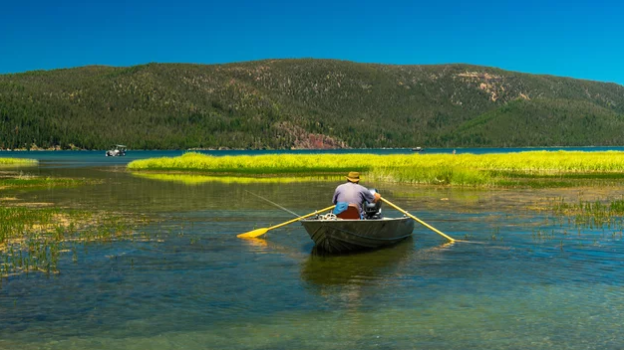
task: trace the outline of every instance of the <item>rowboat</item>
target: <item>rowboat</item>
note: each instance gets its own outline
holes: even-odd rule
[[[339,219],[325,219],[322,215],[315,218],[300,221],[316,245],[316,248],[331,253],[345,253],[358,251],[375,249],[395,244],[411,236],[414,228],[414,221],[408,217],[394,218],[386,218],[367,220]]]

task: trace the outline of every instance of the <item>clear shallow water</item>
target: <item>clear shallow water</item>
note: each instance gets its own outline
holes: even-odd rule
[[[557,196],[574,199],[579,190],[548,190],[488,191],[368,184],[381,190],[386,197],[451,236],[472,241],[448,246],[435,234],[418,227],[413,239],[388,249],[347,256],[321,256],[313,254],[312,242],[298,223],[268,233],[265,240],[254,242],[237,239],[235,234],[289,220],[291,216],[244,192],[256,192],[302,215],[326,206],[337,183],[325,182],[282,184],[236,184],[206,183],[193,186],[134,177],[114,167],[80,167],[69,159],[65,168],[45,161],[35,171],[43,175],[97,178],[104,182],[73,189],[4,193],[24,201],[50,202],[60,206],[95,210],[104,209],[147,215],[159,220],[140,228],[151,240],[89,244],[77,252],[77,264],[69,254],[62,258],[59,276],[29,275],[3,280],[0,290],[0,349],[464,349],[621,349],[622,339],[620,332],[624,310],[624,252],[621,236],[602,230],[577,229],[527,208]],[[610,188],[591,194],[603,198],[618,191]],[[548,237],[535,237],[536,229],[548,233]]]

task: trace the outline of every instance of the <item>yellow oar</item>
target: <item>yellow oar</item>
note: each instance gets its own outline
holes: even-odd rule
[[[314,212],[300,217],[280,224],[267,228],[262,228],[258,229],[248,232],[237,235],[238,238],[253,238],[258,237],[265,234],[267,231],[287,225],[304,219],[318,214],[319,213],[334,209],[335,205],[328,207]]]
[[[381,197],[380,199],[387,204],[393,208],[397,210],[411,218],[419,223],[449,240],[450,243],[454,243],[456,240],[445,234],[433,227],[402,209],[385,199],[385,198]]]

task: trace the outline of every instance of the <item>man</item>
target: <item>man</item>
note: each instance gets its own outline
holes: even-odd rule
[[[347,209],[347,206],[356,206],[360,214],[360,218],[364,216],[364,212],[361,204],[365,201],[371,203],[375,203],[382,197],[377,193],[373,194],[366,188],[360,185],[359,184],[359,172],[349,172],[346,178],[347,182],[337,187],[334,194],[332,202],[337,205],[337,206],[334,212],[337,216],[341,212]]]

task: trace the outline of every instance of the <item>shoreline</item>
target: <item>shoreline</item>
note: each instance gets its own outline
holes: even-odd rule
[[[560,150],[579,150],[586,149],[594,151],[602,149],[605,150],[619,150],[624,151],[624,145],[587,145],[583,146],[503,146],[499,147],[491,146],[481,147],[477,146],[471,147],[440,147],[430,146],[417,150],[418,147],[390,147],[368,148],[353,148],[349,147],[343,148],[242,148],[216,147],[199,148],[157,149],[137,149],[127,148],[127,151],[137,151],[141,152],[146,151],[186,151],[190,152],[197,151],[206,151],[213,152],[226,151],[267,152],[275,151],[280,152],[318,151],[322,152],[341,151],[341,153],[348,153],[348,151],[360,151],[391,150],[412,152],[415,154],[424,154],[446,150],[451,151],[455,150],[459,152],[469,150],[514,150],[525,151],[545,150],[549,151]],[[58,146],[52,148],[33,148],[29,149],[25,148],[8,149],[0,148],[0,153],[25,152],[65,152],[69,151],[76,152],[105,152],[109,149],[88,149],[75,147],[63,149]]]

